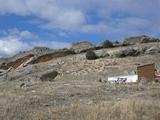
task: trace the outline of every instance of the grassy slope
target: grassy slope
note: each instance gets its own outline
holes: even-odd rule
[[[27,84],[21,88],[20,85],[24,82],[17,81],[12,82],[1,82],[0,87],[0,119],[3,120],[153,120],[157,117],[160,112],[160,83],[151,83],[144,85],[140,84],[120,85],[112,85],[95,82],[90,83],[86,81],[76,82],[72,81],[64,82],[54,82],[52,83],[48,82],[42,83],[44,82],[35,82],[31,84],[28,82],[24,83]]]
[[[118,58],[104,58],[93,61],[79,60],[78,55],[73,56],[74,61],[71,60],[72,56],[61,58],[62,62],[64,58],[65,64],[61,67],[64,71],[69,70],[74,67],[78,70],[75,75],[64,75],[53,82],[24,81],[0,81],[0,120],[155,120],[160,120],[160,83],[151,83],[143,85],[141,84],[119,85],[110,85],[106,83],[101,83],[94,77],[93,73],[102,74],[112,73],[116,73],[117,69],[114,69],[115,66],[119,68],[119,71],[129,70],[137,64],[141,63],[154,62],[158,65],[160,58],[160,54],[157,55],[148,55],[136,57]],[[80,72],[80,68],[83,73],[83,69],[84,70],[88,71],[93,75],[88,78],[92,78],[92,80],[87,80],[88,76],[83,76],[83,74],[76,75]],[[114,66],[110,65],[111,61],[118,63]],[[122,48],[113,48],[111,49],[104,49],[108,51]],[[51,61],[44,64],[51,64],[55,61]],[[20,87],[22,83],[25,83],[24,87]],[[90,72],[89,70],[94,70]]]

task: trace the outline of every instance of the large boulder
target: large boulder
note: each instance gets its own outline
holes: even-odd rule
[[[30,53],[35,55],[36,56],[40,56],[46,54],[52,53],[57,51],[58,50],[48,48],[46,47],[34,47],[32,50],[28,51]]]
[[[160,53],[160,46],[154,46],[152,47],[148,49],[147,49],[145,53],[148,54]]]
[[[94,45],[87,41],[81,41],[81,42],[73,44],[72,43],[71,50],[72,50],[76,53],[79,53],[84,52],[90,49],[93,49],[94,47]]]
[[[160,40],[156,38],[151,37],[144,35],[140,36],[135,36],[126,38],[123,42],[123,45],[133,45],[143,43],[155,42],[159,42]]]
[[[53,71],[48,71],[44,73],[40,76],[40,80],[45,81],[52,81],[56,78],[59,73],[57,71],[51,70]]]
[[[114,52],[110,54],[110,56],[117,57],[121,57],[134,56],[138,56],[140,53],[141,52],[137,50],[132,48],[129,48],[121,50],[114,51]]]

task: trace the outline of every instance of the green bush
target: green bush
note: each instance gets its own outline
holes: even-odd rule
[[[94,51],[93,50],[89,50],[88,52],[87,50],[86,57],[88,60],[94,60],[98,58]]]
[[[111,41],[107,40],[103,42],[102,47],[105,48],[109,48],[113,47],[113,43]]]

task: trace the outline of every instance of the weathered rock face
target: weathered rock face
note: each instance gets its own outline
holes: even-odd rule
[[[6,78],[6,71],[5,73],[0,75],[0,80],[11,80],[15,81],[13,80],[29,81],[27,80],[32,81],[32,80],[35,81],[37,80],[38,81],[43,79],[44,78],[41,76],[48,74],[49,73],[53,73],[52,75],[52,79],[54,78],[53,75],[57,76],[56,75],[56,74],[57,73],[52,71],[58,71],[56,72],[60,73],[59,71],[59,67],[61,67],[56,63],[54,66],[49,64],[41,64],[33,65],[29,65],[25,67],[23,67],[16,69],[11,69],[11,70],[7,72],[7,79]],[[40,79],[41,77],[42,77],[42,79]]]
[[[5,63],[5,61],[2,65],[1,63],[0,69],[6,70],[10,68],[11,67],[15,68],[15,69],[19,67],[22,63],[24,63],[30,59],[31,58],[35,56],[32,54],[29,55],[25,56],[14,61],[8,62],[10,63]]]
[[[45,47],[35,47],[29,51],[28,52],[33,54],[37,56],[38,56],[48,53],[56,51],[56,50]]]
[[[6,61],[11,62],[12,61],[16,61],[18,59],[22,58],[31,54],[35,56],[36,57],[46,54],[53,52],[57,51],[56,50],[45,47],[36,47],[28,51],[26,51],[20,52],[12,57],[8,58],[6,58]]]
[[[101,58],[110,56],[109,53],[108,53],[101,49],[102,50],[96,50],[95,52],[98,57]]]
[[[81,41],[83,42],[76,43],[72,45],[71,50],[72,50],[76,53],[79,53],[84,52],[90,49],[93,49],[94,47],[94,45],[93,45],[87,41]]]
[[[148,36],[143,35],[141,36],[136,36],[127,38],[123,41],[123,45],[131,45],[143,43],[153,42],[157,42],[160,41],[159,39],[150,37]]]
[[[47,71],[49,72],[45,72],[45,73],[41,75],[40,80],[45,81],[52,81],[56,78],[59,73],[56,71]]]
[[[9,69],[11,67],[15,68],[15,69],[20,67],[24,67],[29,64],[35,64],[49,61],[56,58],[63,57],[69,55],[74,54],[74,52],[70,50],[66,49],[54,50],[48,48],[42,47],[37,47],[29,51],[22,53],[20,53],[10,58],[2,59],[1,57],[0,64],[0,69],[5,70]],[[33,53],[31,54],[28,53]]]
[[[57,52],[55,52],[43,55],[38,57],[34,60],[31,62],[29,63],[31,64],[35,64],[49,61],[50,60],[61,57],[64,57],[68,55],[74,54],[74,52],[70,50],[60,50]]]
[[[140,53],[140,51],[132,48],[128,48],[126,49],[113,52],[110,56],[116,57],[120,57],[133,56],[138,56]]]
[[[125,47],[120,47],[108,49],[105,49],[95,50],[96,55],[100,58],[107,57],[122,57],[133,56],[137,56],[147,54],[146,51],[148,50],[152,50],[152,49],[156,51],[156,52],[153,53],[157,53],[158,51],[158,47],[155,48],[155,46],[154,48],[152,44],[151,47],[149,43],[147,47],[147,45],[138,45],[137,47],[137,45]],[[160,52],[160,49],[159,50]]]
[[[145,53],[148,54],[160,53],[160,46],[154,46],[152,47],[148,49],[147,49]]]
[[[17,68],[22,64],[26,62],[31,58],[33,57],[36,58],[43,55],[55,52],[56,50],[45,47],[37,47],[33,48],[34,49],[28,51],[20,52],[12,57],[6,58],[0,58],[0,69],[7,69],[11,67],[16,68]]]

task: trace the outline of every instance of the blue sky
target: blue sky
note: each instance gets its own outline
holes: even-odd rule
[[[160,4],[160,0],[13,0],[0,0],[0,56],[4,57],[13,55],[20,51],[28,50],[36,46],[45,46],[56,49],[60,48],[69,47],[72,43],[83,40],[87,40],[95,44],[107,39],[115,41],[116,40],[122,40],[128,36],[141,35],[150,35],[154,37],[160,37],[160,16],[159,12]]]

